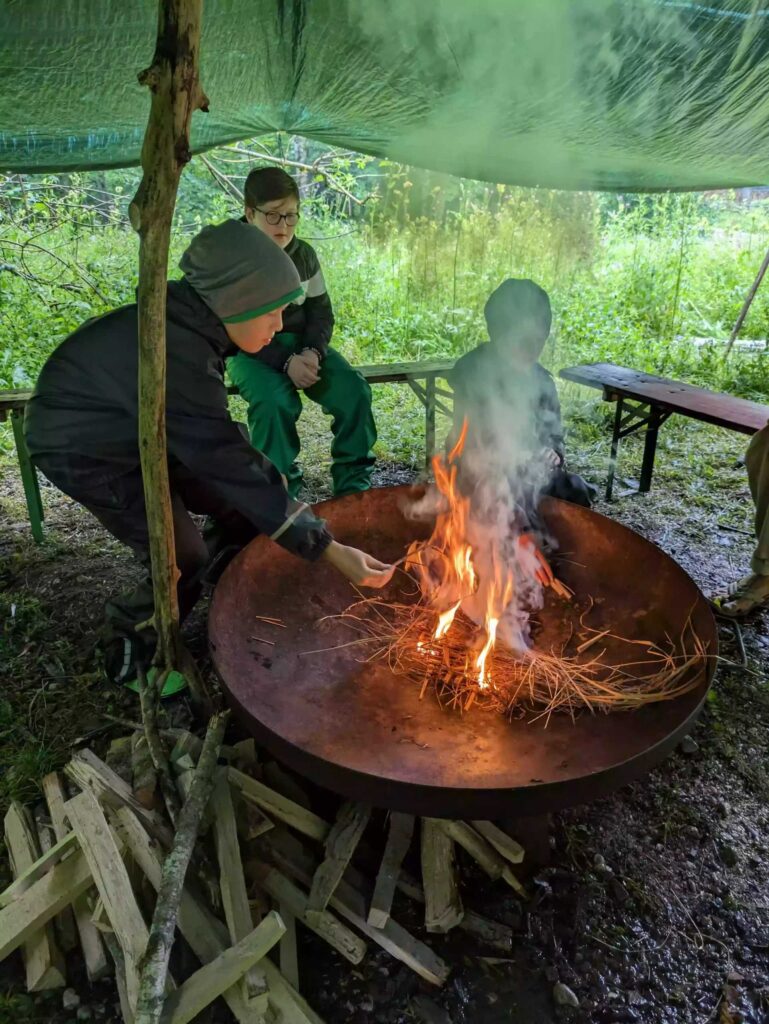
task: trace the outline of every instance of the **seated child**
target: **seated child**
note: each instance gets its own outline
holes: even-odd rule
[[[484,515],[483,504],[499,503],[502,483],[514,506],[519,527],[524,533],[537,528],[536,510],[540,498],[548,494],[589,508],[596,490],[579,476],[567,471],[559,401],[552,375],[538,362],[551,328],[552,315],[548,294],[529,279],[507,279],[490,295],[484,310],[490,340],[458,359],[449,378],[454,391],[454,423],[452,441],[458,438],[466,417],[468,426],[466,443],[461,459],[460,479],[464,490],[474,492],[475,512]]]
[[[248,425],[252,446],[264,453],[287,479],[289,493],[295,498],[303,479],[295,461],[301,447],[296,425],[302,409],[301,392],[321,406],[324,412],[332,417],[331,476],[336,497],[370,488],[376,430],[371,407],[371,390],[366,380],[330,344],[335,320],[316,251],[305,241],[294,236],[300,218],[297,182],[281,168],[267,167],[252,170],[245,182],[245,220],[272,239],[291,259],[299,274],[302,289],[285,310],[283,328],[268,345],[257,353],[239,353],[228,365],[229,376],[248,405]]]
[[[282,311],[303,293],[294,263],[265,235],[238,221],[231,220],[205,229],[192,240],[180,263],[185,278],[168,283],[166,309],[166,429],[180,614],[187,615],[200,595],[203,578],[216,551],[209,548],[189,513],[212,516],[224,545],[242,546],[260,532],[303,559],[327,561],[355,584],[382,587],[393,570],[362,551],[337,543],[311,510],[290,498],[274,465],[251,446],[229,414],[224,379],[225,360],[239,352],[255,354],[282,328]],[[133,303],[84,324],[61,343],[45,363],[25,415],[25,435],[34,463],[55,485],[90,511],[113,536],[130,547],[148,570],[147,578],[129,593],[116,597],[108,606],[104,644],[106,674],[112,681],[135,688],[138,668],[150,666],[156,645],[154,630],[140,627],[153,615],[153,590],[149,572],[149,538],[138,442],[138,306]]]

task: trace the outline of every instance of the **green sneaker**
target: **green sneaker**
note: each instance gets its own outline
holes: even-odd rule
[[[116,636],[107,645],[104,650],[104,665],[107,678],[116,685],[125,687],[135,693],[139,693],[137,666],[148,662],[151,658],[151,652],[134,637]],[[172,671],[167,678],[161,694],[162,698],[172,697],[187,688],[187,682],[180,672]],[[157,679],[157,669],[152,666],[147,674],[148,683]]]
[[[169,674],[167,678],[160,696],[163,698],[169,698],[185,690],[188,684],[184,676],[176,670],[172,670]],[[138,694],[139,692],[139,685],[138,678],[122,684],[128,689]],[[154,666],[147,675],[147,679],[148,683],[154,683],[157,677],[158,671]]]

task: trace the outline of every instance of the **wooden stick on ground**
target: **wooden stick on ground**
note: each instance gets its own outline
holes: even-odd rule
[[[101,896],[97,897],[91,915],[91,921],[94,926],[100,933],[104,934],[109,932],[114,934],[114,929],[109,919]]]
[[[342,806],[325,842],[325,857],[315,873],[312,883],[306,914],[307,922],[312,923],[320,917],[351,859],[370,817],[370,807],[354,802],[346,802]]]
[[[421,857],[425,902],[425,927],[428,932],[441,933],[447,932],[461,921],[464,913],[457,882],[453,842],[444,827],[444,821],[424,817],[421,821]]]
[[[93,881],[88,863],[78,848],[72,855],[67,857],[44,874],[27,889],[0,911],[0,961],[37,933],[46,924],[92,885]]]
[[[253,862],[249,862],[249,873],[263,890],[274,900],[287,906],[290,912],[353,964],[361,963],[366,951],[366,944],[327,910],[317,913],[311,921],[307,916],[308,896],[291,881],[270,865]]]
[[[523,861],[525,854],[524,848],[501,829],[490,821],[473,820],[471,824],[497,851],[500,855],[513,864],[519,864]]]
[[[279,915],[273,911],[268,914],[258,926],[236,944],[196,972],[166,999],[161,1020],[164,1024],[187,1024],[215,999],[233,985],[269,951],[285,932],[285,926]]]
[[[507,862],[484,838],[465,822],[461,821],[448,820],[441,822],[446,834],[469,853],[492,880],[502,879],[521,895],[526,897],[525,889],[518,880]]]
[[[462,919],[456,927],[502,951],[509,951],[513,944],[513,930],[507,926],[479,915],[472,911],[466,910]],[[411,900],[424,906],[425,900],[423,888],[403,870],[397,881],[396,888]],[[364,893],[366,889],[366,880],[354,867],[348,867],[344,880],[350,887]]]
[[[149,685],[142,669],[138,669],[142,718],[144,729],[144,736],[150,757],[160,784],[161,793],[171,822],[175,827],[180,811],[180,804],[172,776],[168,758],[165,751],[158,726],[157,715],[159,700],[159,693],[154,686]]]
[[[113,961],[116,984],[122,1016],[125,1024],[134,1024],[133,1009],[129,1001],[125,966],[125,959],[119,942],[113,932],[104,932],[103,939]]]
[[[378,873],[367,920],[372,927],[383,928],[389,918],[396,886],[402,863],[412,841],[414,826],[414,816],[392,811],[390,818],[388,836],[380,868]]]
[[[252,932],[254,925],[250,908],[241,858],[232,797],[226,769],[217,769],[211,803],[214,809],[214,836],[219,866],[220,887],[225,918],[233,945],[243,939]],[[267,987],[264,975],[256,966],[245,971],[244,979],[247,998],[261,1014],[267,1010]]]
[[[510,952],[513,947],[514,933],[511,927],[486,918],[471,911],[466,911],[463,918],[458,927],[486,944],[494,947],[503,952]]]
[[[280,942],[279,951],[280,970],[290,985],[298,989],[299,985],[299,976],[296,925],[296,918],[284,901],[278,901],[278,907],[280,916],[286,926],[286,931]]]
[[[123,952],[125,967],[128,1000],[132,1010],[136,1009],[139,991],[139,965],[147,944],[148,931],[132,889],[130,879],[112,831],[96,798],[89,789],[65,803],[65,812],[77,836],[108,917]]]
[[[178,928],[202,964],[211,962],[229,947],[227,928],[216,918],[185,888],[179,904]],[[134,813],[124,807],[116,812],[128,848],[155,890],[159,890],[161,878],[161,854]],[[324,1024],[321,1019],[285,980],[266,957],[260,964],[268,979],[270,1004],[283,1012],[286,1024]],[[232,985],[224,994],[224,998],[239,1024],[257,1024],[258,1017],[245,1001],[241,985]]]
[[[70,833],[44,853],[33,863],[22,872],[16,876],[14,881],[0,895],[0,907],[6,906],[13,902],[22,893],[28,889],[44,875],[50,871],[67,856],[79,848],[76,835]]]
[[[172,763],[185,754],[189,754],[195,764],[198,760],[202,750],[203,740],[187,730],[173,728],[160,730],[164,739],[173,740],[174,744],[169,757]],[[236,748],[222,743],[219,757],[232,762],[236,757]]]
[[[430,983],[441,986],[448,978],[449,966],[426,945],[413,937],[408,931],[389,918],[383,929],[371,927],[366,920],[366,897],[361,890],[366,889],[356,869],[349,867],[347,873],[357,881],[355,887],[343,879],[330,899],[330,907],[395,958],[401,961]],[[309,884],[315,869],[316,859],[306,849],[302,843],[284,829],[276,828],[260,840],[268,849],[271,858],[282,871],[304,884]]]
[[[42,856],[49,854],[58,844],[53,825],[48,815],[46,804],[40,803],[34,809],[33,814],[39,849]],[[70,952],[78,946],[78,939],[72,909],[68,907],[54,920],[54,928],[61,948],[64,953]]]
[[[52,927],[45,925],[25,942],[23,953],[25,965],[27,990],[33,992],[60,987],[65,984],[64,962],[62,955],[55,942]],[[5,841],[10,856],[13,872],[17,877],[32,868],[40,856],[34,831],[22,805],[13,800],[4,820]]]
[[[475,860],[490,879],[495,880],[501,878],[506,862],[485,839],[464,821],[452,820],[443,820],[442,826],[447,835],[466,851]]]
[[[157,843],[149,836],[133,812],[126,808],[122,808],[114,813],[120,833],[124,838],[132,858],[141,869],[156,892],[160,889],[162,871],[162,855]],[[208,963],[226,949],[229,944],[225,927],[222,941],[218,944],[211,941],[211,926],[186,887],[180,901],[177,927],[202,963]],[[237,985],[224,992],[224,998],[239,1024],[259,1024],[259,1016],[250,1009],[246,1003],[242,985]]]
[[[149,810],[153,809],[155,794],[157,786],[157,772],[150,751],[146,733],[138,731],[133,734],[131,748],[132,786],[134,795],[141,804]]]
[[[276,762],[268,761],[262,767],[261,778],[264,783],[276,792],[309,810],[311,809],[311,801],[306,791],[293,774],[288,772]]]
[[[240,791],[243,797],[255,803],[270,816],[282,821],[308,837],[324,842],[330,830],[330,825],[317,815],[238,770],[231,767],[228,769],[230,782]]]
[[[142,965],[136,1016],[136,1024],[157,1024],[162,1011],[168,964],[174,937],[177,915],[187,869],[197,836],[198,826],[204,809],[211,795],[214,772],[229,713],[225,712],[216,715],[210,720],[190,794],[180,813],[172,847],[163,864],[162,877],[151,928]]]
[[[169,848],[173,839],[173,834],[160,815],[143,807],[135,798],[129,785],[114,772],[88,748],[75,753],[65,768],[66,775],[82,789],[91,791],[104,803],[112,807],[127,806],[134,810],[153,835]]]
[[[239,836],[242,842],[247,843],[256,839],[273,828],[274,824],[256,805],[242,798],[236,790],[233,795],[236,799],[236,819]]]

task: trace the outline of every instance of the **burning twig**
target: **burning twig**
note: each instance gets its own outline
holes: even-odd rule
[[[479,640],[479,627],[459,611],[445,635],[435,637],[436,613],[422,604],[389,603],[378,597],[361,599],[336,618],[360,635],[343,646],[372,644],[374,655],[366,660],[385,660],[395,673],[408,677],[420,686],[420,699],[431,689],[443,705],[465,711],[474,706],[507,714],[532,713],[547,719],[555,711],[574,715],[581,710],[602,711],[624,710],[678,697],[700,684],[699,670],[709,656],[688,618],[679,640],[664,651],[652,643],[617,636],[610,629],[600,630],[569,653],[566,646],[558,653],[533,649],[519,653],[499,644],[488,653],[484,686],[480,681],[475,654]],[[642,646],[645,654],[608,663],[605,649],[585,662],[583,654],[595,642],[612,638],[614,648],[627,646],[628,655]]]
[[[565,584],[556,577],[553,578],[549,585],[554,592],[560,597],[569,600],[574,596],[574,592]]]

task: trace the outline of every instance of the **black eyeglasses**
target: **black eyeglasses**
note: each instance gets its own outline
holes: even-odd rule
[[[291,212],[283,214],[276,211],[267,211],[257,207],[255,209],[262,214],[269,225],[277,226],[283,219],[287,226],[295,226],[298,222],[301,215],[297,212]]]

